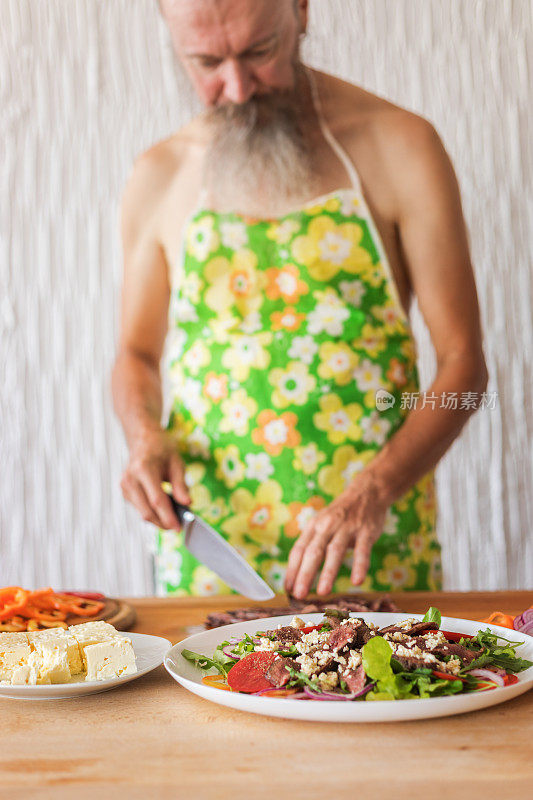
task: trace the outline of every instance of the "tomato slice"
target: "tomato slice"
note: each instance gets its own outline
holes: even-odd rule
[[[273,684],[265,677],[265,673],[276,657],[275,653],[271,651],[255,652],[250,653],[232,666],[228,673],[227,678],[228,685],[235,691],[247,693],[253,693],[267,689],[272,688]]]
[[[450,680],[461,680],[459,681],[465,682],[464,678],[435,670],[432,670],[432,674],[436,677],[441,679]]]
[[[447,639],[452,642],[460,642],[461,638],[468,639],[473,639],[475,636],[471,635],[443,630],[439,631],[444,634]]]
[[[318,624],[320,625],[309,626],[302,628],[301,631],[302,633],[307,634],[313,631],[318,630],[322,627],[322,624]]]
[[[504,676],[504,686],[516,684],[519,680],[517,675],[513,674],[508,674]]]

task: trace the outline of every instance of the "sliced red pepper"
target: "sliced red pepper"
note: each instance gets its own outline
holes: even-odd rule
[[[435,670],[432,670],[432,674],[436,677],[441,679],[450,680],[460,680],[461,682],[465,682],[464,678]]]
[[[491,682],[478,682],[475,691],[486,691],[492,689],[498,688],[498,684]]]
[[[313,631],[318,630],[322,628],[322,622],[321,624],[312,626],[308,626],[301,629],[300,629],[302,633],[307,634]]]
[[[489,615],[490,616],[480,621],[486,623],[509,628],[510,629],[514,629],[514,617],[499,611],[495,611]]]
[[[101,601],[105,601],[106,597],[104,594],[97,592],[84,592],[70,591],[66,591],[61,594],[87,599],[90,600]]]
[[[273,684],[265,677],[265,673],[276,657],[275,653],[271,651],[255,652],[250,653],[232,666],[227,675],[227,681],[232,690],[247,693],[253,693],[267,689],[272,688]]]
[[[475,637],[472,635],[443,630],[441,632],[449,641],[458,643],[462,639],[472,639]]]
[[[513,674],[506,674],[503,679],[504,681],[504,686],[516,684],[519,680],[517,675]]]
[[[9,587],[3,596],[7,599],[1,607],[0,605],[0,621],[3,621],[17,615],[25,606],[30,593],[30,592],[19,587]]]

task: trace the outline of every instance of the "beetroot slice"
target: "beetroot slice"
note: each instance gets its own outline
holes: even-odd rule
[[[232,690],[247,693],[252,693],[272,688],[273,684],[265,677],[265,673],[275,659],[276,655],[270,651],[263,652],[254,652],[249,654],[232,666],[227,675],[227,681]]]

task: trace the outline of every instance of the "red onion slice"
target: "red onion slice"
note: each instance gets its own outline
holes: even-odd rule
[[[373,688],[375,684],[371,683],[366,686],[359,692],[347,694],[342,694],[331,692],[323,692],[319,693],[312,690],[308,687],[304,685],[304,692],[310,699],[323,701],[326,700],[340,701],[349,700],[353,700],[365,694]]]
[[[239,656],[232,653],[231,649],[234,645],[230,644],[222,648],[222,652],[227,656],[235,660],[240,660]]]
[[[468,674],[472,676],[477,677],[488,680],[494,683],[500,687],[506,686],[503,677],[495,672],[487,669],[478,668],[469,671]]]
[[[533,608],[530,608],[515,617],[513,623],[514,629],[523,633],[533,636]]]

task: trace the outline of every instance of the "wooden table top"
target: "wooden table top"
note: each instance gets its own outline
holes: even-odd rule
[[[0,698],[1,745],[0,750],[0,799],[5,800],[34,797],[60,798],[174,798],[287,797],[316,799],[355,797],[379,800],[434,796],[436,791],[457,800],[526,799],[533,797],[533,691],[490,709],[453,717],[398,723],[340,725],[283,720],[248,714],[212,704],[185,691],[162,668],[110,692],[61,701],[19,701]],[[162,635],[175,642],[187,635],[191,626],[200,625],[210,611],[249,605],[250,601],[236,598],[128,599],[139,615],[134,631]],[[417,593],[391,594],[402,610],[423,613],[430,604],[439,607],[444,615],[481,619],[494,610],[516,614],[533,604],[533,592],[501,592],[497,593]]]

